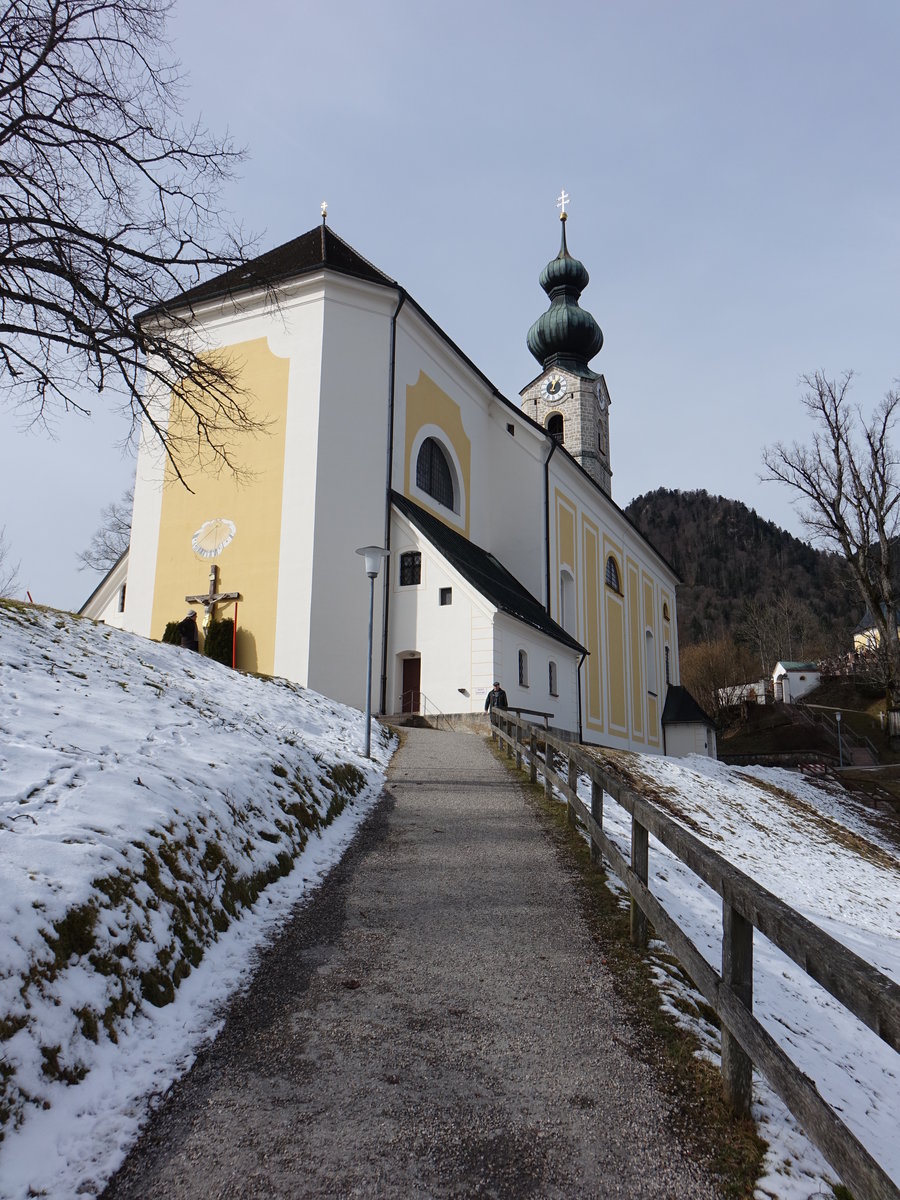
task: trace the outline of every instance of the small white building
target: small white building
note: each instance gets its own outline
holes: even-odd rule
[[[671,757],[682,757],[693,754],[717,758],[716,730],[714,722],[701,708],[689,691],[682,686],[669,686],[662,717],[664,753]]]
[[[817,664],[813,662],[779,661],[774,668],[773,675],[774,694],[776,702],[794,703],[819,686],[821,678],[821,673]]]

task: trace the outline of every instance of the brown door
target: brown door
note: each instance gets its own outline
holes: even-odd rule
[[[402,660],[403,664],[402,671],[402,704],[401,711],[405,713],[418,713],[420,709],[421,658],[408,658]]]

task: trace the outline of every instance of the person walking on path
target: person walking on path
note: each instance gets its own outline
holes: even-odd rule
[[[508,707],[508,700],[506,692],[501,686],[500,681],[495,681],[492,690],[488,693],[485,701],[484,710],[488,712],[495,707],[506,710]]]
[[[387,791],[340,864],[267,952],[248,991],[233,1005],[221,1034],[153,1116],[140,1143],[104,1193],[104,1200],[328,1200],[340,1197],[424,1200],[476,1197],[615,1200],[715,1200],[723,1194],[713,1173],[678,1138],[673,1111],[615,995],[601,948],[591,934],[575,887],[514,776],[480,735],[408,728],[389,768]]]

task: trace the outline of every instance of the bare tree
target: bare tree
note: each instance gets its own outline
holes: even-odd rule
[[[891,439],[900,406],[900,393],[889,391],[868,419],[847,398],[853,372],[847,372],[838,380],[829,380],[820,372],[802,378],[807,389],[802,400],[815,426],[811,446],[775,444],[764,451],[765,479],[787,484],[801,505],[801,519],[816,541],[837,547],[846,563],[850,576],[872,617],[885,658],[886,690],[890,709],[900,710],[900,644],[897,632],[897,590],[895,584],[895,543],[900,527],[900,467]]]
[[[89,547],[76,555],[81,565],[78,570],[87,568],[100,572],[108,572],[116,563],[129,547],[133,504],[133,489],[128,489],[119,500],[105,505],[101,511],[101,523],[92,536]]]
[[[13,596],[19,589],[19,563],[13,565],[10,558],[10,549],[6,534],[5,525],[0,531],[0,597],[8,598]]]
[[[134,429],[146,415],[179,474],[189,455],[230,466],[234,431],[258,428],[250,399],[237,387],[234,369],[189,332],[188,318],[165,309],[166,301],[197,283],[203,274],[244,264],[247,247],[239,231],[223,229],[219,196],[241,156],[228,139],[216,140],[201,125],[182,123],[183,82],[178,65],[170,61],[164,30],[171,0],[0,0],[0,387],[34,419],[47,421],[64,409],[85,412],[83,388],[112,389],[122,397]],[[157,383],[180,402],[181,418],[168,429],[145,399]]]

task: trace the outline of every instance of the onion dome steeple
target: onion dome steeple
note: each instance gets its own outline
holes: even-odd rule
[[[530,328],[527,335],[527,347],[545,370],[558,366],[590,377],[594,375],[587,364],[602,348],[603,334],[593,316],[579,305],[579,298],[589,282],[589,274],[583,264],[569,254],[566,241],[566,212],[563,204],[560,253],[544,267],[539,283],[550,299],[550,307]]]

